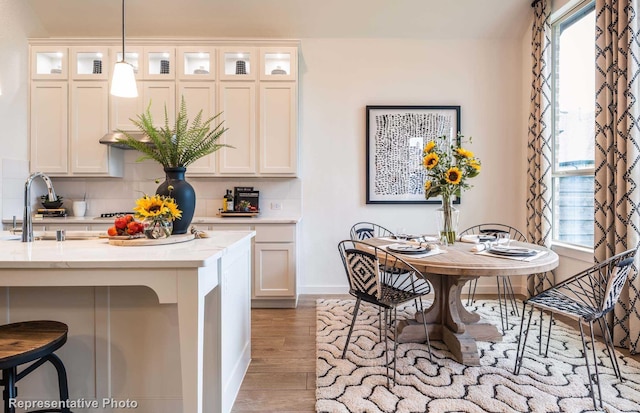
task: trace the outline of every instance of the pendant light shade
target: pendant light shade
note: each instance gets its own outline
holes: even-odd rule
[[[123,60],[116,63],[114,68],[110,92],[113,96],[132,98],[138,96],[134,70],[133,66]]]
[[[122,0],[122,59],[115,64],[110,91],[111,95],[130,98],[138,96],[134,70],[133,66],[125,61],[125,0]]]

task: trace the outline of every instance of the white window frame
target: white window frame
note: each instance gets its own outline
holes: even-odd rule
[[[556,85],[556,61],[557,55],[555,31],[555,26],[567,20],[577,13],[581,13],[584,8],[592,7],[596,0],[572,0],[556,11],[551,14],[549,21],[553,31],[552,46],[552,85]],[[556,96],[555,86],[552,89],[552,131],[552,189],[553,203],[558,202],[555,195],[556,187],[556,179],[560,177],[571,176],[593,176],[595,180],[595,167],[591,168],[584,168],[577,171],[559,171],[556,167],[556,115]],[[561,256],[579,260],[590,263],[593,261],[593,255],[594,251],[593,246],[589,247],[563,242],[555,239],[555,231],[552,231],[552,249]],[[553,223],[557,217],[553,216]],[[555,211],[555,207],[551,211]]]

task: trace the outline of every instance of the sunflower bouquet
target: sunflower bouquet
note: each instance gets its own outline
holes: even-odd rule
[[[452,201],[454,196],[471,187],[467,180],[480,174],[481,164],[479,159],[475,157],[473,152],[462,147],[465,140],[463,135],[459,134],[452,145],[448,136],[441,136],[427,143],[423,150],[423,165],[426,171],[426,177],[424,185],[424,192],[427,199],[438,196],[442,197],[443,216],[439,224],[441,236],[446,237],[449,243],[454,243],[457,224],[454,220],[452,214]],[[471,144],[471,137],[467,140]]]
[[[133,209],[135,213],[135,217],[141,220],[144,226],[144,235],[151,239],[165,238],[171,235],[173,228],[173,220],[181,218],[182,212],[178,207],[174,198],[157,194],[153,196],[145,195],[136,201],[136,205]]]

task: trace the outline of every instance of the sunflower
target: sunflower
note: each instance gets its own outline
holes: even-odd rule
[[[433,150],[436,145],[434,141],[429,141],[425,146],[423,150],[423,154],[425,154],[425,155]]]
[[[475,159],[473,159],[469,161],[468,165],[477,171],[479,171],[481,170],[481,166],[479,162]]]
[[[429,153],[424,157],[423,161],[423,165],[428,169],[432,169],[438,165],[439,160],[439,156],[435,153]]]
[[[425,193],[428,193],[432,186],[432,182],[430,180],[426,180],[424,184],[424,189]]]
[[[181,217],[181,210],[179,210],[173,198],[157,195],[151,196],[145,195],[136,201],[136,205],[133,209],[137,218],[143,219],[146,218],[162,218],[170,220],[173,220]]]
[[[446,171],[445,176],[445,181],[450,184],[456,185],[460,183],[462,179],[462,174],[460,170],[456,167],[451,167]]]
[[[458,154],[460,156],[464,158],[472,158],[474,157],[474,153],[471,151],[467,150],[463,148],[457,148],[456,151]]]

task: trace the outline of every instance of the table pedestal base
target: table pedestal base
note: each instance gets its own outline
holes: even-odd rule
[[[426,278],[430,281],[434,288],[435,297],[432,306],[424,311],[424,313],[418,312],[414,320],[402,321],[398,326],[398,343],[415,342],[426,342],[422,318],[425,317],[430,340],[440,340],[444,342],[457,361],[466,365],[479,365],[479,354],[476,341],[502,341],[502,336],[495,325],[483,322],[478,314],[468,312],[464,307],[460,298],[462,289],[465,283],[475,277],[429,274],[425,274]]]

